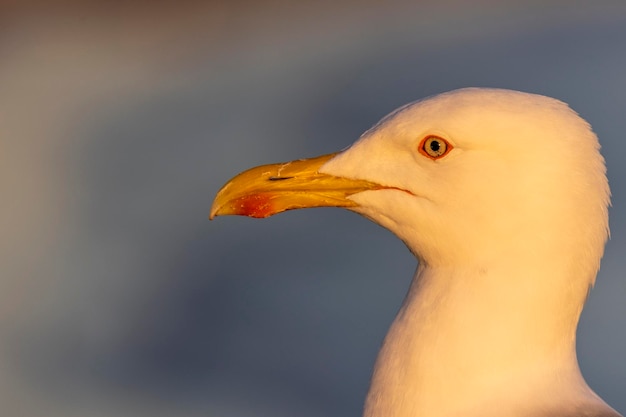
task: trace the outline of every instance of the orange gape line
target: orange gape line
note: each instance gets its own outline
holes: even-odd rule
[[[271,204],[272,194],[268,193],[261,193],[257,194],[254,194],[241,197],[231,203],[236,210],[234,214],[257,218],[265,218],[270,216],[275,213],[273,205]]]

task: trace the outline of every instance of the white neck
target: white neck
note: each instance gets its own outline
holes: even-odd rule
[[[364,411],[365,417],[468,416],[488,416],[491,409],[496,416],[535,415],[537,410],[562,409],[564,402],[572,402],[572,411],[588,404],[605,407],[600,399],[588,388],[579,371],[575,349],[575,331],[588,284],[573,281],[557,268],[555,261],[552,271],[542,264],[541,274],[536,274],[532,267],[515,265],[512,273],[510,264],[485,270],[478,267],[460,269],[419,267],[403,305],[386,337],[376,363]]]

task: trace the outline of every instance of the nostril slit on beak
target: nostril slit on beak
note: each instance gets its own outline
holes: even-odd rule
[[[294,178],[293,176],[289,177],[271,176],[267,179],[270,181],[279,181],[286,180]]]

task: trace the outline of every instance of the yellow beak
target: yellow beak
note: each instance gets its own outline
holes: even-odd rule
[[[241,215],[258,218],[264,218],[287,210],[316,207],[353,207],[358,205],[347,198],[351,195],[362,191],[389,188],[366,180],[351,179],[319,173],[319,168],[337,154],[330,154],[318,157],[278,164],[264,165],[250,169],[236,176],[224,185],[217,194],[211,209],[210,219],[220,215]]]

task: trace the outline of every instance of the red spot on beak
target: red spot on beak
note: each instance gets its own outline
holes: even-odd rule
[[[265,218],[274,214],[274,209],[271,203],[272,197],[270,193],[259,193],[261,194],[256,194],[244,196],[232,202],[232,204],[237,210],[235,214],[256,218]]]

